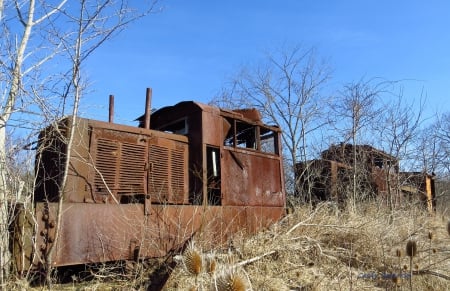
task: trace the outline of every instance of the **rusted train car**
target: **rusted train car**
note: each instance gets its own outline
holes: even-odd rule
[[[357,183],[359,191],[364,191],[367,196],[378,196],[382,200],[391,195],[390,199],[394,206],[400,206],[406,201],[419,201],[432,214],[436,208],[434,176],[423,172],[403,172],[399,170],[399,161],[394,157],[369,145],[342,144],[334,145],[321,153],[322,158],[296,164],[296,175],[298,183],[298,191],[304,193],[310,193],[313,200],[318,201],[331,200],[341,202],[346,199],[346,195],[351,190],[353,178],[353,167],[356,156],[357,174]]]
[[[135,127],[90,119],[67,117],[43,130],[39,139],[39,153],[36,158],[36,186],[34,196],[34,211],[31,216],[23,209],[17,214],[14,247],[14,256],[19,273],[34,268],[43,268],[49,254],[52,267],[163,256],[178,248],[195,235],[215,246],[225,243],[234,232],[241,231],[252,233],[275,222],[283,216],[285,209],[285,193],[279,127],[264,125],[257,110],[242,110],[230,111],[190,101],[163,108],[150,114],[151,91],[148,91],[145,114],[139,119],[140,125]],[[67,181],[63,184],[65,164],[69,162]],[[73,134],[72,149],[68,152],[67,139]],[[62,203],[58,204],[60,192],[62,196]]]

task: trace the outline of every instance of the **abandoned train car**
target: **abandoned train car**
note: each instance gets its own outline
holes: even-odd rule
[[[321,153],[321,158],[296,164],[297,191],[311,194],[311,200],[318,201],[332,200],[339,202],[344,201],[352,186],[353,177],[353,167],[356,157],[357,172],[356,179],[360,191],[364,191],[369,196],[376,196],[387,201],[387,195],[391,194],[392,203],[398,207],[406,200],[412,201],[416,198],[429,212],[434,212],[436,208],[436,202],[434,180],[434,175],[421,172],[399,172],[399,161],[395,157],[368,145],[343,144],[333,145]]]
[[[224,244],[236,231],[253,233],[281,218],[285,210],[285,192],[279,128],[263,124],[257,110],[225,110],[191,101],[169,106],[150,114],[151,91],[147,91],[146,113],[141,117],[139,127],[81,118],[67,117],[43,130],[39,138],[39,153],[36,157],[36,186],[34,196],[34,213],[30,214],[24,209],[19,209],[16,221],[13,253],[19,273],[31,268],[43,268],[49,254],[52,267],[163,256],[180,247],[195,235],[214,245]],[[69,165],[67,180],[63,186],[64,168],[68,158]],[[72,150],[68,152],[67,139],[73,134]],[[58,211],[59,195],[63,195],[61,207]]]

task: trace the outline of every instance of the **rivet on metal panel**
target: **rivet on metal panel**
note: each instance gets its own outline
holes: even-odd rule
[[[48,232],[47,229],[44,229],[40,232],[41,236],[45,236]]]
[[[55,226],[55,222],[54,221],[50,221],[49,223],[49,227],[52,228],[56,227]]]
[[[43,222],[44,221],[47,221],[49,218],[48,214],[44,214],[42,217]]]

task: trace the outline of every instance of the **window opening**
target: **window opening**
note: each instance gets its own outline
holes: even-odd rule
[[[220,152],[219,148],[213,147],[208,146],[206,150],[207,160],[207,199],[209,205],[221,205],[221,182],[220,159]]]
[[[250,124],[245,123],[237,121],[236,122],[236,147],[242,148],[253,149],[257,149],[256,131],[256,127]]]
[[[277,140],[278,134],[272,130],[262,127],[260,128],[261,150],[263,152],[274,154],[278,154],[278,145]]]
[[[381,158],[375,158],[374,161],[374,165],[379,168],[382,169],[383,167],[383,159]]]
[[[184,119],[181,119],[158,128],[158,130],[168,133],[178,134],[185,135],[188,133],[188,127],[187,118],[182,118]]]

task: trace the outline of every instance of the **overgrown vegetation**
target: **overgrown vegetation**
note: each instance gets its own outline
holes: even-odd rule
[[[73,282],[69,284],[57,285],[58,289],[71,290],[155,290],[149,288],[155,279],[172,272],[163,290],[364,290],[410,290],[410,283],[413,290],[446,290],[450,280],[450,224],[448,214],[441,212],[431,217],[427,212],[420,211],[414,204],[396,210],[393,217],[388,208],[374,201],[358,205],[358,212],[353,212],[342,209],[334,203],[324,203],[319,205],[311,212],[308,206],[295,206],[290,214],[269,228],[253,236],[249,236],[243,232],[235,236],[229,245],[210,249],[205,248],[213,243],[197,240],[191,241],[184,252],[175,256],[176,264],[171,265],[166,261],[143,262],[130,267],[113,268],[105,265],[94,273],[90,273],[89,280],[83,282],[80,277],[72,276]],[[10,283],[10,289],[19,290],[28,286],[23,280]]]

